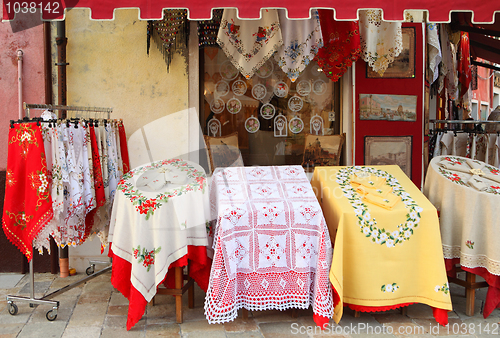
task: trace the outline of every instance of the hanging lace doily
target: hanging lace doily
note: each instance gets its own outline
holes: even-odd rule
[[[216,99],[215,99],[210,103],[210,107],[211,111],[215,114],[219,114],[222,113],[225,107],[225,104],[223,100],[219,98]]]
[[[287,131],[288,133],[287,125],[287,121],[286,117],[280,114],[275,118],[274,123],[274,136],[277,137],[284,137],[288,136]]]
[[[272,62],[270,60],[266,61],[255,73],[259,78],[267,78],[273,74],[274,67],[273,62]]]
[[[207,129],[210,135],[211,135],[214,137],[221,136],[221,124],[219,120],[214,118],[210,119],[207,124]]]
[[[388,67],[401,52],[403,48],[401,22],[387,22],[382,20],[382,10],[362,10],[358,12],[360,17],[359,24],[360,35],[361,55],[364,61],[366,61],[373,70],[382,76]]]
[[[288,104],[289,109],[294,112],[298,112],[302,109],[303,105],[303,100],[299,96],[295,95],[289,99]]]
[[[238,76],[238,71],[233,65],[230,61],[226,60],[228,61],[223,62],[220,67],[220,73],[222,77],[226,80],[230,81],[234,79]]]
[[[258,131],[260,127],[260,123],[258,119],[252,116],[248,118],[247,119],[245,122],[245,129],[250,133],[254,133]]]
[[[311,117],[310,124],[310,133],[314,135],[323,135],[323,121],[322,117],[318,115],[315,115]]]
[[[265,119],[271,119],[274,117],[276,109],[275,108],[273,105],[268,103],[263,105],[260,110],[261,116]]]
[[[224,96],[228,94],[229,92],[229,86],[228,82],[222,80],[216,83],[215,89],[216,93],[220,96]]]
[[[317,95],[322,95],[326,92],[327,86],[324,80],[318,79],[313,84],[313,92]]]
[[[300,133],[303,129],[304,128],[304,124],[303,120],[299,117],[295,117],[291,119],[289,123],[289,128],[292,133],[296,134]]]
[[[233,83],[232,88],[233,93],[238,96],[241,96],[245,94],[247,90],[247,86],[245,82],[246,81],[238,80]]]
[[[234,97],[227,101],[226,107],[228,111],[232,114],[236,114],[240,112],[242,107],[241,101],[238,99]]]
[[[302,96],[308,96],[312,89],[311,87],[311,83],[308,81],[310,80],[301,80],[303,81],[299,81],[296,88],[298,94]]]
[[[260,100],[264,98],[267,94],[267,88],[262,84],[258,84],[252,87],[252,95],[256,100]]]
[[[282,98],[287,96],[288,94],[289,88],[287,84],[285,82],[281,81],[277,83],[276,84],[274,90],[274,94],[278,97]]]

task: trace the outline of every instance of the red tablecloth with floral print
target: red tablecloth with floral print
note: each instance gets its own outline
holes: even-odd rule
[[[213,175],[210,188],[211,218],[216,220],[214,239],[214,257],[205,304],[205,315],[210,323],[222,323],[236,319],[238,309],[259,310],[297,308],[307,308],[312,305],[315,322],[322,327],[333,315],[332,289],[328,279],[328,274],[332,256],[332,250],[328,230],[319,204],[302,167],[298,166],[275,166],[273,167],[249,167],[217,168]]]

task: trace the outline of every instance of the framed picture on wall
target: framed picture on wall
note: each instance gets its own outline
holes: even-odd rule
[[[371,67],[367,66],[367,71],[366,78],[415,78],[415,27],[403,27],[402,31],[403,49],[399,56],[395,58],[382,75],[372,70]]]
[[[360,120],[380,120],[408,122],[415,122],[417,118],[417,95],[402,95],[380,94],[359,94],[359,102]]]
[[[364,145],[365,165],[398,165],[411,180],[412,140],[412,135],[408,136],[365,136],[364,141]]]

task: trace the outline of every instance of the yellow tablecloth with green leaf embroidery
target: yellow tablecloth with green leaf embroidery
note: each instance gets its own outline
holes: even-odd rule
[[[411,303],[422,303],[441,310],[441,317],[452,308],[443,256],[437,210],[397,165],[367,167],[316,167],[311,183],[321,205],[334,244],[333,257],[330,273],[330,280],[340,299],[334,310],[334,320],[338,323],[342,317],[344,304],[349,304],[362,311],[372,311],[377,308],[397,307],[397,305]],[[382,186],[393,190],[389,193],[402,198],[391,210],[366,202],[351,183],[352,178],[357,179],[364,176],[368,179],[380,177],[385,179]]]

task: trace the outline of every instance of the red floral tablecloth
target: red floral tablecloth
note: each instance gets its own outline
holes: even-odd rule
[[[213,174],[210,189],[210,197],[212,216],[216,221],[214,240],[214,257],[205,304],[205,315],[210,323],[221,323],[233,320],[237,317],[237,309],[257,310],[299,308],[303,309],[312,306],[315,322],[322,327],[333,315],[332,289],[328,277],[332,254],[330,238],[320,206],[302,167],[298,166],[277,166],[275,167],[256,167],[218,168]]]

